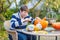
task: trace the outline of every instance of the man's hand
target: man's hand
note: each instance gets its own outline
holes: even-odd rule
[[[27,18],[22,22],[27,22],[32,21],[28,18]]]

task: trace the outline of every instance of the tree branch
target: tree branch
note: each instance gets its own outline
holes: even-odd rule
[[[34,6],[34,7],[30,9],[33,10],[34,10],[36,6],[40,3],[41,0],[39,0]]]

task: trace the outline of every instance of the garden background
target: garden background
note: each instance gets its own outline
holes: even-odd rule
[[[0,40],[8,40],[7,32],[5,31],[3,23],[5,22],[3,21],[10,20],[12,15],[12,14],[18,12],[20,7],[22,7],[20,6],[24,4],[28,6],[29,10],[29,15],[30,15],[34,18],[38,16],[38,17],[42,18],[45,17],[48,12],[51,12],[47,10],[49,10],[54,11],[51,13],[56,13],[56,21],[60,21],[60,0],[0,0]]]

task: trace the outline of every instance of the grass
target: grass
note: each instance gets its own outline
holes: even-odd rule
[[[0,35],[0,40],[8,40],[7,32],[5,31],[0,31],[1,32]]]

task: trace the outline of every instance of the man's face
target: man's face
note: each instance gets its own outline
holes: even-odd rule
[[[29,12],[24,11],[20,11],[20,13],[22,17],[26,17],[28,13]]]

